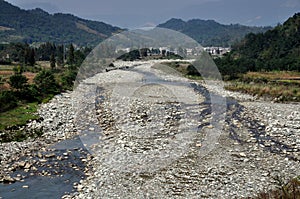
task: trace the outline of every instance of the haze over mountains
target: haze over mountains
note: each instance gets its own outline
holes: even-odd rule
[[[237,24],[225,25],[219,23],[213,20],[209,20],[193,19],[188,21],[184,21],[180,19],[173,18],[168,21],[162,24],[158,25],[158,27],[166,28],[178,31],[183,33],[189,36],[194,39],[202,45],[205,46],[225,46],[223,47],[229,46],[238,41],[242,39],[246,34],[251,33],[255,33],[264,32],[272,28],[270,27],[253,27],[245,26]]]
[[[105,23],[82,19],[73,15],[67,14],[49,14],[41,9],[25,10],[19,8],[3,0],[0,0],[0,42],[10,42],[21,41],[29,43],[40,42],[44,42],[48,41],[58,43],[73,43],[79,45],[96,45],[103,40],[118,32],[123,31],[123,29]],[[247,34],[251,32],[255,33],[260,32],[264,32],[271,27],[251,27],[239,25],[224,25],[211,20],[206,20],[194,19],[186,22],[180,19],[172,19],[158,26],[159,27],[169,28],[186,34],[194,39],[204,46],[230,46],[235,42],[242,39]]]
[[[4,42],[21,41],[29,43],[37,42],[41,42],[70,43],[74,43],[78,45],[94,45],[116,33],[123,30],[122,29],[105,23],[82,19],[69,14],[54,14],[52,15],[42,10],[43,9],[25,10],[21,9],[8,3],[3,0],[0,0],[0,42]]]

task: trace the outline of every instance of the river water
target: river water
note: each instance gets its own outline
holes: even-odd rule
[[[17,169],[13,174],[12,177],[16,177],[18,174],[25,177],[23,182],[17,182],[10,184],[0,184],[0,196],[4,199],[32,199],[36,198],[40,199],[59,198],[74,191],[73,183],[78,182],[86,177],[83,171],[86,165],[82,160],[86,158],[88,153],[82,144],[81,140],[77,137],[72,139],[66,140],[58,143],[50,147],[45,151],[41,152],[36,152],[48,157],[45,165],[37,164],[33,165],[38,169],[33,172],[25,172],[21,169]],[[38,161],[39,157],[32,157],[31,161],[36,160]],[[62,157],[62,160],[57,160],[57,157]],[[27,158],[20,159],[26,162]]]

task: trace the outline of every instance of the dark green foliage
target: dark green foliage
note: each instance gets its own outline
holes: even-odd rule
[[[19,74],[15,74],[15,75],[10,76],[9,84],[10,84],[12,88],[19,90],[22,90],[26,88],[28,79],[24,76]]]
[[[237,41],[242,39],[246,34],[253,32],[253,33],[264,32],[270,29],[272,27],[250,27],[237,24],[233,25],[223,25],[216,22],[212,20],[204,20],[196,19],[190,20],[186,22],[180,19],[171,19],[165,23],[158,25],[158,27],[171,29],[174,30],[179,31],[189,36],[194,39],[202,45],[205,46],[229,46]]]
[[[13,63],[9,60],[3,59],[0,59],[0,65],[10,65]]]
[[[63,66],[64,64],[64,47],[63,45],[59,45],[57,48],[56,54],[57,56],[56,61],[58,66]]]
[[[21,75],[24,71],[25,73],[25,67],[19,65],[13,68],[14,74],[18,74]]]
[[[34,66],[35,64],[35,51],[32,47],[29,52],[28,63],[29,66]]]
[[[74,54],[74,50],[75,50],[73,45],[71,43],[68,50],[68,62],[66,62],[70,65],[71,69],[74,64],[75,62]]]
[[[148,55],[148,51],[151,51],[147,48],[142,48],[141,50],[140,48],[140,53],[141,57],[147,57]]]
[[[52,70],[55,69],[56,66],[56,62],[54,54],[51,54],[50,59],[50,66]]]
[[[40,45],[36,52],[36,58],[37,56],[38,60],[43,61],[50,61],[50,57],[53,53],[54,55],[58,54],[56,45],[53,43],[47,42],[45,43]],[[63,51],[63,49],[58,49],[61,50]]]
[[[140,59],[141,55],[140,56],[140,51],[138,50],[133,50],[128,53],[126,53],[117,58],[118,59],[120,59],[124,61],[132,61]]]
[[[18,43],[12,43],[8,44],[2,44],[0,48],[0,57],[6,57],[8,54],[9,58],[3,61],[7,62],[11,63],[11,61],[18,62],[19,62],[25,65],[34,66],[36,60],[35,49],[30,47],[28,44]]]
[[[231,52],[221,59],[216,59],[215,61],[223,75],[227,75],[233,78],[239,73],[244,73],[248,71],[270,71],[277,70],[300,71],[300,13],[297,13],[286,21],[283,25],[279,25],[273,29],[264,33],[254,34],[252,33],[247,35],[244,40],[234,45]]]
[[[74,53],[74,64],[78,67],[81,65],[88,53],[86,50],[86,48],[82,49],[84,50],[76,50]]]
[[[189,65],[187,68],[187,73],[188,71],[187,75],[196,75],[196,76],[200,75],[200,74],[196,68],[192,65]]]
[[[61,80],[62,88],[65,90],[71,90],[73,88],[75,79],[76,79],[77,73],[77,71],[75,70],[67,70],[67,72],[66,70],[61,78]]]
[[[183,57],[172,52],[167,52],[165,57],[162,58],[166,59],[183,59]]]
[[[25,48],[24,50],[20,52],[21,58],[22,61],[23,59],[23,62],[25,65],[34,66],[35,62],[35,51],[32,47],[31,49],[27,44],[25,44]],[[22,57],[22,55],[23,51],[24,53]]]
[[[1,26],[11,28],[11,30],[4,31],[0,31],[0,37],[4,42],[20,41],[29,43],[38,42],[43,42],[48,41],[63,44],[73,43],[81,46],[86,45],[96,45],[104,39],[117,32],[122,31],[121,29],[104,23],[87,20],[82,19],[69,14],[56,14],[52,15],[40,9],[29,10],[27,11],[14,6],[4,1],[0,1],[0,16]]]
[[[40,101],[42,96],[40,96],[40,94],[36,85],[32,84],[34,85],[29,85],[24,89],[19,92],[20,96],[19,94],[18,98],[23,101],[25,100],[27,102],[35,102]]]
[[[13,91],[3,91],[1,92],[0,93],[0,104],[1,104],[0,108],[0,112],[4,112],[5,111],[16,107],[17,105],[17,98],[15,96]]]
[[[90,52],[92,48],[81,48],[77,50],[70,46],[72,52],[73,50],[73,57],[71,62],[73,62],[72,67],[66,68],[56,68],[56,60],[60,60],[60,66],[63,66],[64,58],[64,45],[57,45],[48,42],[37,48],[30,48],[27,44],[17,43],[13,43],[4,45],[0,45],[1,52],[5,50],[5,53],[10,52],[14,61],[19,60],[21,65],[13,67],[14,75],[11,76],[9,82],[13,90],[0,92],[0,100],[1,106],[0,111],[7,111],[23,104],[34,102],[45,102],[63,90],[72,90],[74,82],[76,78],[79,67]],[[38,56],[40,60],[49,59],[52,70],[43,70],[35,66],[33,67],[25,65],[25,57],[28,64],[30,60],[30,52],[34,52],[35,56]],[[38,72],[34,80],[34,84],[28,84],[26,77],[21,74],[26,71],[35,72]],[[0,84],[3,84],[3,79],[1,78]]]
[[[37,89],[42,96],[46,96],[49,94],[57,94],[59,91],[59,86],[55,79],[55,78],[52,72],[48,70],[42,70],[42,71],[38,73],[36,77],[35,76],[34,81],[37,87]]]

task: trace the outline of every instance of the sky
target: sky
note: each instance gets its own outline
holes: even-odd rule
[[[211,19],[224,24],[240,24],[252,26],[273,26],[283,22],[297,12],[300,12],[300,0],[142,0],[68,0],[5,0],[15,5],[25,9],[32,9],[38,7],[52,13],[62,12],[63,13],[70,13],[83,18],[100,21],[124,28],[136,28],[148,26],[153,26],[165,22],[171,18],[180,18],[184,20],[195,19],[202,19],[206,20]]]

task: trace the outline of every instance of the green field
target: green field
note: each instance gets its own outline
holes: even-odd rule
[[[4,130],[5,128],[9,126],[20,125],[25,125],[28,120],[37,119],[40,117],[34,113],[38,112],[37,111],[38,105],[37,103],[28,103],[30,104],[23,105],[9,111],[4,112],[0,113],[0,131]]]
[[[237,91],[261,97],[267,97],[272,98],[277,100],[275,101],[300,101],[300,72],[280,71],[275,71],[273,72],[249,72],[241,76],[238,80],[230,81],[228,85],[225,88],[232,91]]]

